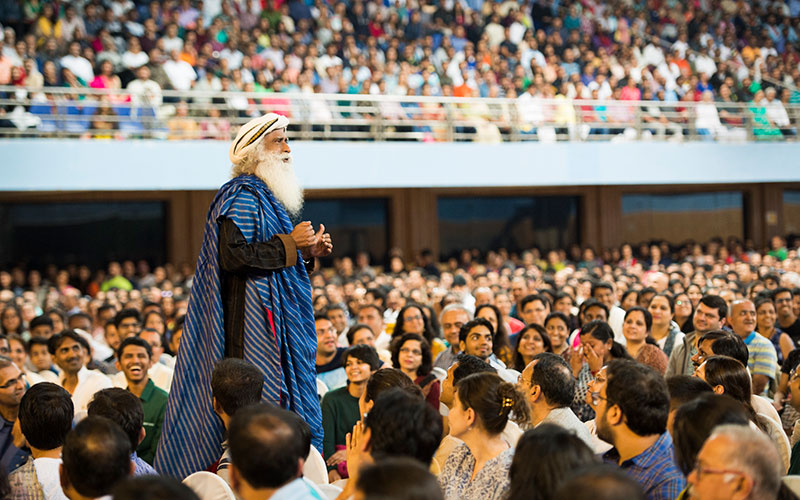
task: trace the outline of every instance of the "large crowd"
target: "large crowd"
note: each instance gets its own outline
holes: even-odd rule
[[[578,120],[593,124],[596,133],[612,132],[633,118],[633,106],[566,106],[562,104],[587,99],[676,103],[674,109],[650,105],[640,109],[653,134],[677,136],[681,126],[691,122],[701,134],[716,137],[735,135],[748,120],[764,138],[796,135],[796,118],[787,111],[787,105],[800,102],[800,53],[798,49],[800,3],[796,0],[748,2],[729,0],[676,1],[570,0],[561,1],[405,0],[388,1],[254,0],[196,2],[188,0],[51,2],[34,0],[23,2],[5,1],[0,8],[0,23],[4,26],[0,48],[0,83],[35,91],[5,95],[32,98],[27,108],[8,104],[0,112],[3,126],[25,128],[37,123],[43,131],[56,132],[57,123],[29,118],[59,113],[86,118],[67,132],[93,131],[99,137],[114,137],[122,119],[135,115],[163,120],[171,138],[230,138],[229,117],[257,117],[266,107],[317,124],[344,117],[370,118],[376,111],[353,105],[337,108],[307,96],[314,93],[416,96],[504,97],[516,99],[523,132],[534,132],[544,122],[569,127]],[[443,112],[435,102],[413,108],[383,103],[377,110],[387,119],[442,120]],[[108,89],[111,93],[99,99],[81,95],[78,103],[62,105],[70,95],[35,93],[41,87]],[[508,110],[491,111],[479,106],[463,110],[464,117],[490,115],[492,120],[508,121]],[[181,98],[161,94],[168,90],[207,92],[192,99],[191,112]],[[250,91],[264,97],[213,96],[220,91]],[[681,102],[703,103],[690,115]],[[290,96],[304,95],[307,101],[300,109]],[[541,106],[542,99],[556,99],[557,105]],[[129,95],[113,94],[123,88]]]
[[[384,268],[370,265],[368,254],[339,258],[311,275],[317,341],[316,368],[324,431],[323,450],[311,447],[309,426],[294,414],[261,403],[263,376],[252,364],[232,357],[217,363],[210,380],[214,409],[227,431],[219,460],[181,485],[153,469],[192,282],[189,266],[151,266],[145,261],[112,262],[104,269],[50,266],[40,270],[14,266],[0,272],[0,462],[9,476],[0,489],[11,498],[95,498],[113,493],[114,498],[202,498],[230,487],[241,498],[383,498],[402,499],[645,498],[650,499],[795,498],[782,476],[800,474],[800,258],[797,241],[773,237],[768,249],[756,250],[734,238],[673,246],[663,241],[595,253],[591,248],[510,253],[502,249],[483,254],[468,250],[444,263],[423,250],[412,262],[393,249]]]

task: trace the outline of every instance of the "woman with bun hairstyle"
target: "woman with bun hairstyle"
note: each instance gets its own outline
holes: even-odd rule
[[[450,434],[463,441],[449,456],[439,477],[445,500],[499,500],[507,496],[509,485],[509,473],[514,451],[500,436],[510,419],[523,425],[529,418],[529,410],[525,396],[512,384],[503,381],[495,373],[476,373],[461,380],[456,384],[453,405],[449,414]]]

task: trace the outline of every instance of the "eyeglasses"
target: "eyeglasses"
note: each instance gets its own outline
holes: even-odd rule
[[[590,392],[590,396],[591,400],[593,406],[596,406],[600,404],[600,401],[608,401],[608,398],[601,396],[601,392]]]
[[[694,468],[698,481],[702,479],[703,475],[720,474],[735,476],[742,476],[745,474],[743,472],[729,469],[716,469],[703,466],[699,461],[696,461]],[[730,481],[731,477],[724,480]]]
[[[18,377],[13,379],[9,379],[5,384],[1,385],[0,384],[0,389],[7,389],[16,386],[16,385],[21,382],[24,386],[25,380],[25,374],[21,373]]]
[[[404,347],[399,350],[400,353],[409,354],[411,354],[415,356],[419,356],[423,353],[421,351],[416,349],[406,348]]]

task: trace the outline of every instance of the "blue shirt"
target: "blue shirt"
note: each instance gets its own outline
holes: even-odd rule
[[[154,468],[146,462],[140,458],[138,456],[136,452],[131,455],[131,459],[134,463],[135,467],[134,476],[153,475],[158,475]]]
[[[619,465],[624,472],[641,485],[648,500],[673,500],[677,498],[686,486],[685,478],[674,462],[673,455],[673,444],[669,433],[664,432],[653,445],[638,455],[625,461]],[[604,462],[618,464],[620,456],[615,447],[603,455]]]
[[[22,450],[16,447],[13,443],[12,430],[14,422],[10,422],[0,417],[0,463],[5,469],[9,473],[15,470],[25,463],[30,453],[26,450]]]

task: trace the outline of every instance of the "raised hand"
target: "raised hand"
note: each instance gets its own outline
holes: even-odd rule
[[[310,221],[305,221],[296,225],[290,234],[290,235],[295,242],[298,248],[302,249],[310,247],[316,243],[316,236],[314,233],[313,227]]]

